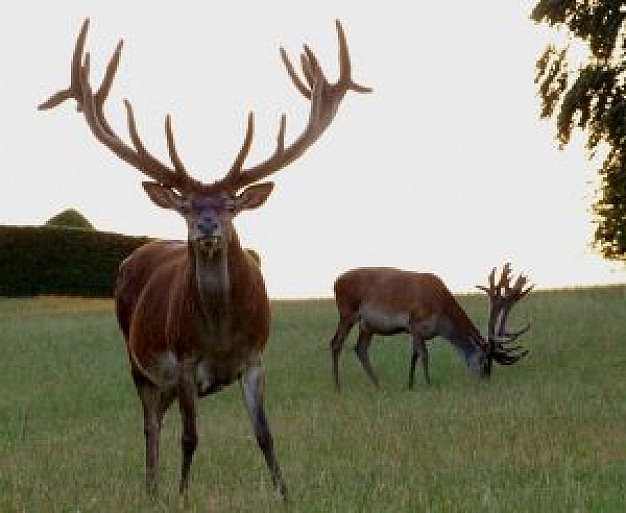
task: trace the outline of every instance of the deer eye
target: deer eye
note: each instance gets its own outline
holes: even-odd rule
[[[181,214],[186,215],[192,212],[192,206],[191,202],[187,200],[183,200],[182,202],[181,200],[178,206],[178,210]]]

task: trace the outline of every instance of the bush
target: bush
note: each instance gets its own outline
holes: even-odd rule
[[[116,274],[121,261],[136,248],[152,239],[145,237],[133,237],[110,233],[75,229],[47,227],[22,227],[0,226],[0,296],[65,295],[91,297],[112,297]]]
[[[0,226],[0,296],[11,297],[19,297],[41,295],[58,295],[92,297],[112,297],[117,273],[120,262],[137,248],[153,239],[146,237],[137,237],[73,228]],[[254,249],[246,249],[260,265],[260,257]]]
[[[67,209],[49,219],[43,226],[50,227],[77,228],[89,230],[94,230],[93,225],[80,213],[74,209]]]

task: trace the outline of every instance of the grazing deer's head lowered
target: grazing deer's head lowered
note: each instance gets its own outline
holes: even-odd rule
[[[488,279],[488,286],[477,285],[476,287],[486,293],[490,300],[490,307],[488,325],[488,335],[487,339],[488,347],[485,371],[488,376],[491,371],[491,366],[493,360],[502,365],[511,365],[528,354],[528,350],[523,350],[518,346],[509,345],[530,328],[530,323],[518,330],[510,331],[505,327],[511,309],[516,303],[527,295],[533,289],[533,285],[527,286],[529,278],[520,274],[511,286],[511,267],[508,262],[503,267],[500,277],[496,284],[496,268],[492,269]]]
[[[430,383],[430,379],[426,341],[440,335],[450,341],[463,356],[471,372],[480,376],[490,376],[493,361],[510,366],[528,353],[510,344],[529,329],[529,325],[518,331],[508,331],[506,324],[511,308],[534,288],[527,285],[528,279],[521,274],[512,286],[510,264],[506,264],[497,283],[495,267],[489,276],[488,287],[479,286],[491,299],[487,338],[484,338],[440,279],[430,273],[418,273],[389,268],[360,268],[347,271],[337,278],[334,288],[339,315],[338,327],[331,341],[334,381],[339,390],[339,357],[346,337],[354,324],[359,322],[360,330],[355,350],[363,367],[374,384],[379,383],[369,360],[368,350],[374,334],[389,335],[405,332],[411,334],[413,347],[409,375],[409,387],[413,386],[416,361],[421,359],[426,382]]]
[[[161,162],[146,149],[139,135],[130,101],[125,101],[131,146],[118,136],[105,117],[104,108],[119,62],[122,43],[117,44],[98,91],[94,94],[89,81],[89,54],[84,51],[89,22],[85,20],[78,37],[72,60],[70,86],[56,93],[38,108],[50,109],[71,98],[75,99],[92,133],[99,142],[150,179],[142,184],[155,205],[176,211],[185,219],[188,229],[187,243],[160,241],[142,246],[121,264],[115,291],[117,317],[126,340],[133,378],[143,407],[146,442],[147,481],[150,489],[155,489],[162,418],[174,399],[178,398],[183,425],[180,492],[186,490],[192,458],[197,444],[196,415],[197,399],[239,379],[242,385],[244,399],[259,445],[263,452],[276,490],[282,497],[286,497],[286,489],[273,449],[273,444],[263,405],[264,375],[261,356],[269,335],[270,309],[263,279],[257,264],[241,247],[232,220],[240,212],[261,206],[272,191],[273,184],[264,180],[300,157],[322,134],[331,123],[345,94],[350,90],[363,93],[371,91],[351,79],[351,65],[345,36],[340,23],[336,23],[339,45],[340,73],[336,84],[328,82],[313,52],[305,45],[301,59],[304,81],[299,78],[282,47],[280,54],[295,88],[310,102],[309,119],[302,133],[289,144],[285,144],[286,117],[281,117],[275,150],[268,158],[248,168],[244,164],[251,147],[254,128],[253,114],[249,115],[243,144],[232,165],[222,178],[212,183],[205,183],[191,177],[177,153],[170,118],[166,116],[165,131],[171,166]]]

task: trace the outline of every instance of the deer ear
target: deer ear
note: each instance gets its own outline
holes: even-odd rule
[[[175,193],[171,189],[154,182],[143,181],[142,186],[152,201],[157,205],[163,208],[177,210],[181,203],[181,198]]]
[[[275,183],[269,182],[265,183],[255,184],[245,189],[240,195],[235,198],[235,202],[236,210],[238,211],[254,209],[262,205],[266,200],[272,191]]]

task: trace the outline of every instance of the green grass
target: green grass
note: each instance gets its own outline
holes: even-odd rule
[[[284,507],[274,497],[260,451],[254,441],[237,385],[201,401],[198,422],[200,437],[187,504],[177,498],[179,463],[179,421],[176,407],[167,414],[163,434],[159,497],[153,502],[143,492],[144,448],[141,414],[111,302],[57,298],[0,301],[0,512],[250,511],[329,512],[620,512],[626,505],[626,288],[612,288],[534,293],[518,309],[512,323],[531,320],[533,327],[524,339],[532,354],[513,368],[496,367],[490,382],[476,382],[448,344],[438,339],[431,344],[431,386],[426,386],[418,369],[415,389],[407,390],[409,349],[408,337],[376,338],[370,354],[382,386],[377,390],[370,384],[351,350],[355,336],[351,334],[341,359],[342,394],[335,394],[331,377],[328,343],[337,322],[333,301],[274,302],[274,325],[265,361],[268,373],[267,406],[278,456],[290,491],[290,502]],[[486,298],[465,295],[460,299],[478,326],[485,326]]]

